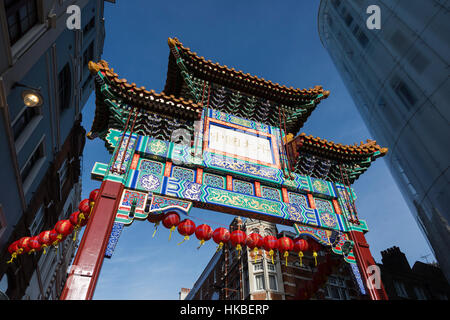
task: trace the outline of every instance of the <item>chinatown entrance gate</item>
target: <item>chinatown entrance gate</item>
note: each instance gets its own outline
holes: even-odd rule
[[[95,163],[91,177],[103,181],[62,294],[60,299],[92,299],[103,258],[111,256],[122,229],[137,219],[156,221],[171,212],[186,216],[192,207],[196,207],[293,226],[299,236],[308,237],[344,259],[350,265],[359,282],[360,291],[373,300],[387,299],[383,286],[376,288],[366,284],[371,275],[368,267],[375,264],[364,236],[368,229],[365,221],[358,218],[355,206],[355,194],[350,185],[370,166],[370,162],[388,152],[373,141],[358,145],[344,145],[302,134],[294,137],[321,100],[327,98],[330,93],[317,86],[311,89],[292,89],[206,60],[182,45],[178,40],[169,38],[170,51],[166,84],[163,92],[159,94],[119,78],[105,61],[89,62],[89,69],[95,78],[96,94],[96,111],[89,137],[103,139],[112,156],[109,163]]]

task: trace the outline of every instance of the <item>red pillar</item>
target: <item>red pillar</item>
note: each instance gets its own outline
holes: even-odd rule
[[[367,273],[367,267],[371,265],[376,265],[374,260],[369,249],[369,246],[365,238],[364,233],[355,231],[349,232],[350,238],[354,243],[353,252],[355,256],[362,278],[362,280],[372,300],[388,300],[388,297],[386,293],[380,275],[380,289],[373,288],[369,288],[367,285],[370,274]],[[373,282],[369,280],[369,284]]]
[[[96,201],[75,257],[61,296],[59,300],[88,300],[92,299],[97,281],[101,268],[109,238],[124,187],[121,183],[106,180],[102,182],[100,189],[99,195]]]

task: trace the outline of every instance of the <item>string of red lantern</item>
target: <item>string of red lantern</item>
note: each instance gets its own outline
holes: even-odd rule
[[[282,237],[278,239],[277,237],[270,235],[263,237],[257,233],[252,233],[248,235],[243,231],[239,229],[231,232],[226,228],[220,227],[214,230],[207,224],[202,224],[196,227],[194,222],[190,219],[186,219],[180,222],[180,216],[174,211],[170,211],[164,214],[151,215],[146,219],[150,222],[155,223],[162,221],[164,226],[170,230],[169,241],[171,236],[172,231],[177,228],[179,233],[185,238],[179,244],[189,239],[189,235],[195,234],[200,243],[198,250],[207,241],[211,239],[218,244],[217,251],[220,251],[225,243],[229,243],[236,248],[240,257],[243,245],[246,245],[254,254],[256,263],[258,251],[261,248],[267,251],[273,264],[274,262],[274,256],[276,249],[282,254],[287,264],[288,257],[290,251],[296,252],[300,259],[300,265],[303,266],[302,260],[305,251],[311,251],[314,258],[314,263],[317,267],[317,259],[321,246],[312,238],[308,241],[299,237],[294,240],[288,237]]]
[[[90,194],[88,199],[85,199],[80,202],[78,207],[79,211],[73,212],[68,219],[61,220],[56,223],[53,229],[44,231],[34,236],[23,237],[15,241],[8,247],[8,251],[11,255],[11,259],[7,261],[8,264],[13,262],[19,255],[26,253],[30,254],[43,250],[43,254],[47,253],[46,249],[52,245],[57,251],[58,247],[58,244],[66,239],[68,235],[69,235],[75,231],[73,241],[76,241],[76,235],[79,229],[87,224],[90,215],[100,189],[95,189]]]

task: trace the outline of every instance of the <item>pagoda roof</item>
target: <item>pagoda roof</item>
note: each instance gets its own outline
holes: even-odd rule
[[[251,75],[240,70],[236,70],[225,65],[220,65],[204,58],[183,45],[177,38],[168,38],[168,44],[171,49],[176,48],[190,73],[201,79],[209,81],[249,94],[287,105],[301,105],[313,102],[318,103],[323,99],[328,97],[330,92],[323,89],[320,85],[307,89],[299,89],[278,84],[257,76]],[[173,94],[178,95],[183,81],[181,73],[177,65],[177,61],[171,50],[169,57],[168,71],[164,91],[167,94]]]
[[[352,184],[360,175],[366,171],[373,161],[387,154],[388,149],[378,145],[375,140],[367,140],[366,143],[362,142],[353,145],[337,143],[319,137],[315,137],[302,133],[287,142],[287,149],[290,157],[293,161],[294,166],[299,173],[304,174],[303,170],[315,170],[321,174],[326,171],[326,177],[318,176],[321,178],[326,178],[333,181],[338,182],[342,179],[342,170]],[[319,160],[319,168],[313,169],[314,164],[311,165],[311,156]],[[323,161],[328,162],[328,166],[323,166]]]
[[[201,116],[202,110],[202,106],[182,97],[176,97],[172,95],[167,95],[163,92],[157,93],[153,90],[148,90],[144,87],[139,87],[134,83],[129,83],[126,79],[120,78],[113,68],[110,68],[106,61],[101,60],[97,63],[90,61],[88,66],[91,73],[96,76],[95,86],[96,88],[96,111],[91,131],[88,135],[89,138],[93,132],[101,132],[107,129],[109,119],[111,115],[107,101],[108,100],[120,99],[122,103],[138,108],[140,112],[155,112],[166,115],[170,117],[178,117],[189,120],[198,120]]]
[[[384,156],[389,150],[378,145],[375,140],[367,140],[366,144],[360,141],[360,145],[355,144],[349,145],[339,143],[318,137],[314,137],[311,135],[306,135],[305,133],[301,133],[290,141],[287,144],[293,144],[295,150],[307,150],[313,154],[325,156],[330,159],[353,161],[357,161],[360,159],[365,159],[368,157],[377,157]]]

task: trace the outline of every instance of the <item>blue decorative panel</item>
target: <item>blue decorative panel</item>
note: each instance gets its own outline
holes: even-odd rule
[[[288,192],[288,195],[289,203],[298,204],[303,205],[305,208],[309,208],[308,200],[307,200],[306,196],[305,196],[301,194],[290,192]]]
[[[265,186],[261,186],[261,196],[264,198],[266,198],[278,201],[282,201],[281,197],[281,193],[280,190],[272,188]]]
[[[140,162],[139,169],[141,172],[150,173],[156,175],[162,175],[163,173],[163,169],[164,165],[162,163],[154,161],[142,159]]]
[[[208,185],[206,186],[211,186],[216,188],[225,189],[225,177],[220,176],[208,173],[205,173],[203,177],[203,184]]]
[[[188,180],[186,181],[194,182],[195,180],[195,172],[194,170],[176,166],[174,166],[172,170],[172,177],[182,180]]]
[[[111,258],[112,255],[114,251],[120,236],[123,229],[124,225],[123,223],[114,222],[110,236],[105,253],[105,258]]]
[[[250,195],[254,195],[254,191],[252,183],[235,179],[233,179],[233,191],[244,194]]]

